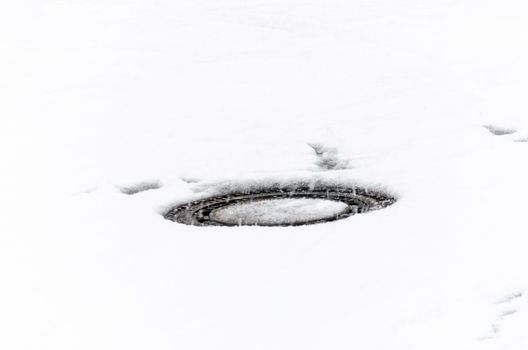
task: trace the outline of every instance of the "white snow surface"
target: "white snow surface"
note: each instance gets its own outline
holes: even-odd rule
[[[222,207],[211,212],[210,217],[214,220],[224,223],[234,225],[240,224],[249,225],[285,225],[331,218],[343,213],[347,210],[348,206],[346,203],[333,200],[304,198],[283,198],[281,199],[273,199],[257,200],[249,202],[242,202]]]
[[[373,0],[167,0],[145,1],[101,0],[66,1],[4,0],[0,2],[0,338],[0,349],[79,350],[199,349],[528,350],[528,201],[528,112],[526,101],[528,89],[528,3],[518,0]],[[398,196],[398,202],[386,209],[322,225],[295,227],[192,227],[165,220],[162,215],[171,205],[205,197],[227,189],[315,180],[333,181],[383,189]],[[323,145],[348,168],[336,170],[321,169],[311,144]],[[517,130],[495,136],[492,130]]]

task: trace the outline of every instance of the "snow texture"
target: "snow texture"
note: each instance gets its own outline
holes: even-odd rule
[[[527,233],[528,161],[528,64],[528,2],[519,0],[352,0],[168,0],[146,1],[102,0],[66,1],[2,0],[0,8],[0,350],[274,349],[449,350],[528,350],[528,237]],[[164,220],[162,212],[173,205],[228,191],[298,181],[355,184],[396,194],[399,202],[385,209],[325,224],[295,227],[195,227]],[[483,125],[517,132],[499,135]],[[306,144],[324,146],[320,151]]]
[[[276,199],[260,200],[244,203],[239,203],[220,208],[211,213],[211,218],[217,221],[229,224],[250,225],[284,225],[293,224],[297,222],[305,222],[334,217],[346,211],[349,206],[344,203],[330,200],[301,198],[294,198],[292,199]]]

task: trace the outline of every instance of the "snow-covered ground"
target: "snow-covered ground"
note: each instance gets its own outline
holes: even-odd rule
[[[167,0],[145,1],[103,0],[65,1],[1,0],[0,5],[0,349],[157,349],[199,349],[528,350],[528,105],[528,3],[518,0],[376,0]],[[398,202],[386,209],[326,224],[298,227],[192,227],[164,220],[162,214],[170,205],[205,196],[221,188],[237,188],[271,181],[292,182],[300,178],[379,186],[398,196]],[[314,145],[326,150],[327,160],[317,156]]]

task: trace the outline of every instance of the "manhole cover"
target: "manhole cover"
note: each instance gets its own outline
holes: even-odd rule
[[[165,214],[165,218],[183,224],[199,226],[240,226],[244,225],[271,226],[295,226],[313,224],[338,220],[360,213],[381,209],[394,203],[395,199],[388,195],[375,191],[371,191],[363,188],[325,187],[311,188],[307,186],[293,187],[275,187],[264,189],[224,194],[194,201],[174,207]]]

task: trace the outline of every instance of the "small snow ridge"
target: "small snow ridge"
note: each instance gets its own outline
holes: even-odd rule
[[[181,177],[180,179],[184,182],[189,184],[193,184],[201,182],[200,181],[200,179],[192,177]]]
[[[494,125],[484,125],[483,127],[487,129],[488,131],[497,136],[511,135],[517,132],[517,130],[512,128],[507,128],[501,127]]]
[[[514,309],[510,309],[502,311],[500,319],[502,320],[509,316],[510,316],[518,312],[518,310]]]
[[[121,187],[120,190],[123,193],[129,195],[133,195],[142,192],[150,190],[153,190],[161,188],[161,183],[157,181],[152,181],[154,182],[143,182],[139,183],[129,186],[125,187]]]
[[[515,300],[520,298],[524,295],[523,294],[522,292],[515,292],[513,293],[508,295],[500,299],[497,303],[497,304],[501,304],[510,303]]]
[[[497,337],[498,333],[500,333],[504,325],[505,320],[513,315],[517,314],[519,310],[515,306],[515,302],[524,296],[523,292],[515,292],[505,296],[497,301],[496,304],[501,308],[500,313],[495,322],[491,325],[491,329],[488,335],[481,338],[482,341],[491,340]]]

